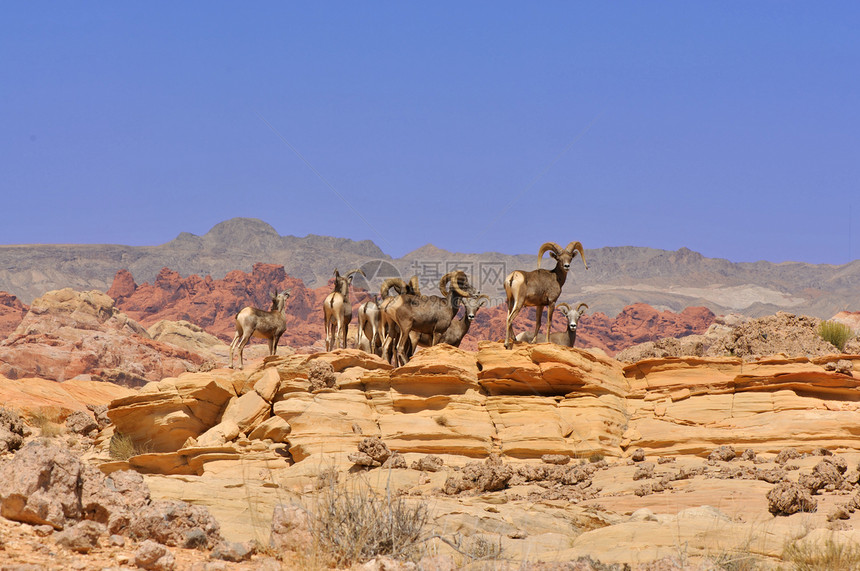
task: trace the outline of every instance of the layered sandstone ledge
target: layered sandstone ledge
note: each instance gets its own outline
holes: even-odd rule
[[[509,459],[536,459],[548,453],[578,458],[627,456],[639,447],[652,456],[680,454],[705,456],[721,444],[774,453],[785,447],[860,450],[856,368],[860,356],[833,355],[816,359],[773,357],[751,362],[730,358],[681,358],[644,360],[626,367],[598,350],[571,349],[548,344],[521,346],[510,352],[497,343],[482,343],[477,353],[442,345],[420,351],[406,367],[394,368],[378,358],[356,350],[267,358],[256,368],[243,372],[219,369],[203,373],[190,373],[148,384],[136,393],[112,401],[108,412],[116,431],[128,435],[152,452],[103,466],[108,471],[129,466],[146,473],[202,474],[253,449],[262,454],[281,447],[284,466],[334,454],[345,458],[365,436],[379,436],[391,449],[406,454],[445,454],[465,459],[484,458],[493,453]],[[312,390],[322,362],[332,365],[333,387]]]

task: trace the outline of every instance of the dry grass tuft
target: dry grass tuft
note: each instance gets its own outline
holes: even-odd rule
[[[318,499],[313,531],[319,549],[329,555],[336,566],[350,566],[380,556],[388,556],[398,559],[408,559],[416,556],[429,517],[426,503],[422,500],[407,501],[401,497],[392,497],[390,493],[382,496],[372,491],[365,481],[356,480],[349,484],[337,484],[330,480],[330,485],[323,489]]]
[[[134,456],[152,452],[152,447],[147,445],[139,445],[128,435],[123,433],[117,432],[111,438],[109,446],[109,453],[110,457],[116,460],[124,461]]]
[[[41,437],[48,438],[55,438],[63,434],[65,430],[63,423],[58,414],[53,414],[43,411],[37,411],[31,416],[30,421],[34,427],[39,429]]]
[[[788,545],[785,549],[783,555],[783,560],[789,564],[791,569],[795,571],[852,571],[860,569],[860,545],[853,543],[841,543],[829,538],[825,543],[805,541],[796,542]]]

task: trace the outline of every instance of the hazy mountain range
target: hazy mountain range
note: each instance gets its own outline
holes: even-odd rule
[[[256,219],[236,218],[218,224],[202,237],[183,232],[170,242],[157,246],[89,245],[26,245],[0,246],[0,288],[28,303],[46,291],[66,287],[107,291],[119,269],[128,269],[138,283],[151,282],[162,267],[169,267],[184,276],[196,274],[221,278],[232,270],[249,271],[256,261],[283,265],[288,275],[302,279],[309,288],[326,284],[336,266],[342,271],[363,266],[369,280],[356,279],[355,285],[376,291],[384,277],[420,275],[423,293],[435,293],[438,278],[449,269],[462,268],[472,276],[472,281],[496,303],[504,302],[503,277],[513,269],[535,269],[536,254],[514,256],[497,253],[453,253],[427,245],[397,259],[385,255],[373,242],[311,235],[305,237],[283,236],[265,222]],[[585,301],[592,310],[614,315],[630,303],[645,302],[657,308],[678,311],[689,306],[704,306],[719,314],[735,312],[755,316],[770,314],[780,310],[826,318],[842,310],[860,309],[860,260],[839,266],[793,262],[733,263],[723,259],[707,258],[686,248],[674,251],[629,246],[586,249],[588,271],[575,259],[561,299],[565,301]],[[553,262],[547,258],[542,267],[551,266]]]

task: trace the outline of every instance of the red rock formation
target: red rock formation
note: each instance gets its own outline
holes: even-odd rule
[[[20,323],[26,313],[28,308],[15,296],[6,292],[0,292],[0,338],[4,338],[10,334]]]
[[[169,344],[152,340],[141,326],[117,310],[113,300],[101,292],[78,292],[68,289],[49,292],[35,300],[19,326],[0,346],[0,374],[12,379],[31,377],[62,381],[74,378],[108,381],[125,386],[137,386],[166,377],[213,366],[205,357]]]
[[[143,325],[148,326],[162,319],[190,321],[229,343],[235,332],[235,315],[246,305],[268,309],[271,303],[270,293],[277,290],[292,290],[286,309],[287,328],[280,343],[299,348],[310,345],[323,338],[322,303],[326,295],[331,292],[331,285],[309,290],[300,279],[287,276],[283,266],[256,263],[250,273],[235,270],[229,273],[221,280],[193,275],[183,278],[176,272],[167,268],[162,269],[153,283],[136,285],[128,270],[118,272],[108,294],[117,294],[117,307]],[[354,305],[366,299],[366,292],[354,291],[351,297]]]

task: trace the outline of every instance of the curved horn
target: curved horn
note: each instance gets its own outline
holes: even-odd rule
[[[488,295],[484,294],[479,294],[476,299],[481,300],[486,300],[487,304],[488,302],[489,304],[490,298]],[[480,305],[478,306],[483,305],[483,302],[482,302],[478,304]]]
[[[360,268],[355,268],[357,269],[350,270],[346,275],[346,277],[351,277],[354,273],[359,273],[366,278],[366,275],[364,271]]]
[[[571,310],[570,305],[565,302],[561,302],[563,303],[557,303],[555,308],[561,311],[565,314],[566,314]]]
[[[456,293],[463,297],[471,297],[473,289],[468,283],[468,278],[465,272],[461,270],[456,270],[449,273],[453,277],[451,280],[451,285]],[[462,279],[466,285],[465,289],[461,288],[460,283]],[[471,289],[472,291],[466,291]]]
[[[588,309],[588,305],[586,303],[582,302],[577,305],[576,310],[579,313],[583,313],[584,309]]]
[[[388,297],[389,290],[394,287],[398,294],[402,294],[406,288],[406,285],[401,278],[395,278],[387,278],[382,284],[380,290],[380,296],[384,298]]]
[[[440,280],[438,286],[443,298],[447,298],[449,293],[447,289],[446,284],[450,281],[452,273],[448,273],[443,276]]]
[[[569,252],[573,253],[575,251],[579,252],[584,264],[586,269],[589,269],[584,255],[584,250],[582,244],[578,241],[571,241],[565,249]]]
[[[413,275],[410,279],[408,283],[408,288],[412,289],[412,293],[416,295],[420,295],[420,284],[419,279],[417,275]]]
[[[551,242],[545,242],[540,248],[538,254],[538,268],[540,268],[541,260],[542,256],[548,251],[551,251],[557,256],[561,254],[561,247],[557,243]]]

